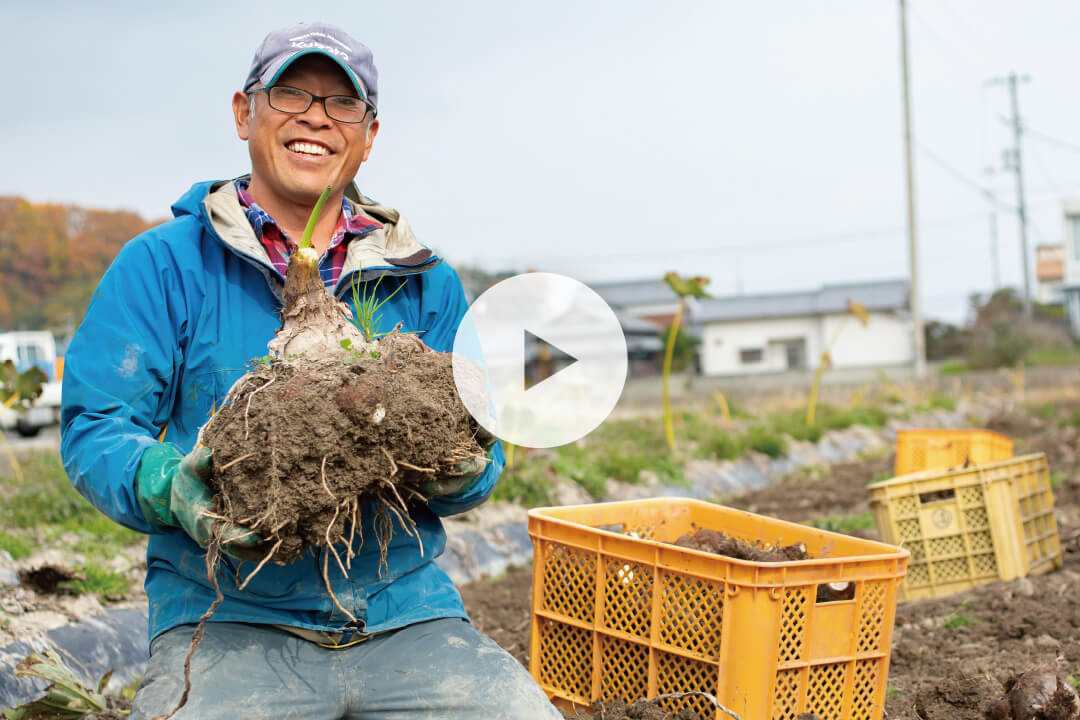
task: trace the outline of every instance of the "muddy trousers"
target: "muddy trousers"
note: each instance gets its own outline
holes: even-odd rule
[[[464,620],[452,618],[418,623],[343,649],[328,649],[275,628],[235,623],[207,623],[206,634],[192,658],[192,689],[186,706],[174,716],[175,720],[267,720],[274,719],[353,720],[441,719],[450,720],[562,720],[559,714],[519,662]],[[130,720],[146,720],[172,711],[183,692],[183,666],[195,625],[184,625],[164,633],[153,640],[147,672],[136,695]]]

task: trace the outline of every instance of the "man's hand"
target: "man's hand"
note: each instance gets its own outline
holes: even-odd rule
[[[491,460],[496,438],[481,426],[478,426],[476,440],[485,454],[471,456],[459,462],[453,472],[440,478],[431,480],[422,484],[421,491],[430,498],[434,498],[464,493],[473,486],[486,469]]]
[[[160,443],[145,451],[135,477],[135,487],[138,504],[144,516],[152,525],[180,527],[204,549],[209,545],[214,520],[207,515],[211,507],[211,497],[207,484],[212,472],[212,450],[200,446],[184,457],[173,446]],[[260,548],[264,538],[233,523],[226,523],[221,531],[222,551],[241,560],[260,561],[266,552]]]

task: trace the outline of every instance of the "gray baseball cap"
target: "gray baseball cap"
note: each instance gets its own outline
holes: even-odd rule
[[[245,91],[258,82],[267,87],[272,86],[284,70],[297,58],[310,54],[321,54],[337,62],[351,79],[358,93],[369,100],[373,107],[377,107],[377,71],[374,64],[371,50],[353,39],[340,28],[324,23],[303,23],[269,32],[255,53],[249,73],[243,87]]]

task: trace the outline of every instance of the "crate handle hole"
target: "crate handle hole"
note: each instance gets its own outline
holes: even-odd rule
[[[822,583],[817,586],[815,604],[823,604],[836,602],[849,601],[853,600],[855,596],[855,582],[849,582],[840,581],[838,582]]]
[[[919,500],[920,504],[927,504],[947,500],[951,500],[955,499],[955,490],[952,488],[919,494]]]

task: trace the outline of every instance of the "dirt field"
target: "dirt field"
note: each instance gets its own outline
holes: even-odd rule
[[[1002,683],[1012,674],[1035,664],[1052,666],[1065,676],[1080,678],[1080,478],[1077,474],[1077,429],[1032,417],[999,421],[994,428],[1014,436],[1017,452],[1045,451],[1056,478],[1055,498],[1065,567],[1048,575],[986,585],[945,598],[904,603],[898,610],[890,671],[886,718],[890,720],[981,720],[988,707],[1002,696]],[[859,514],[869,509],[864,485],[875,475],[891,467],[891,457],[835,466],[821,478],[802,474],[771,487],[728,500],[730,505],[790,520],[804,521],[820,517]],[[528,658],[531,576],[527,570],[517,570],[496,581],[475,583],[463,589],[463,596],[475,623],[526,665]]]

